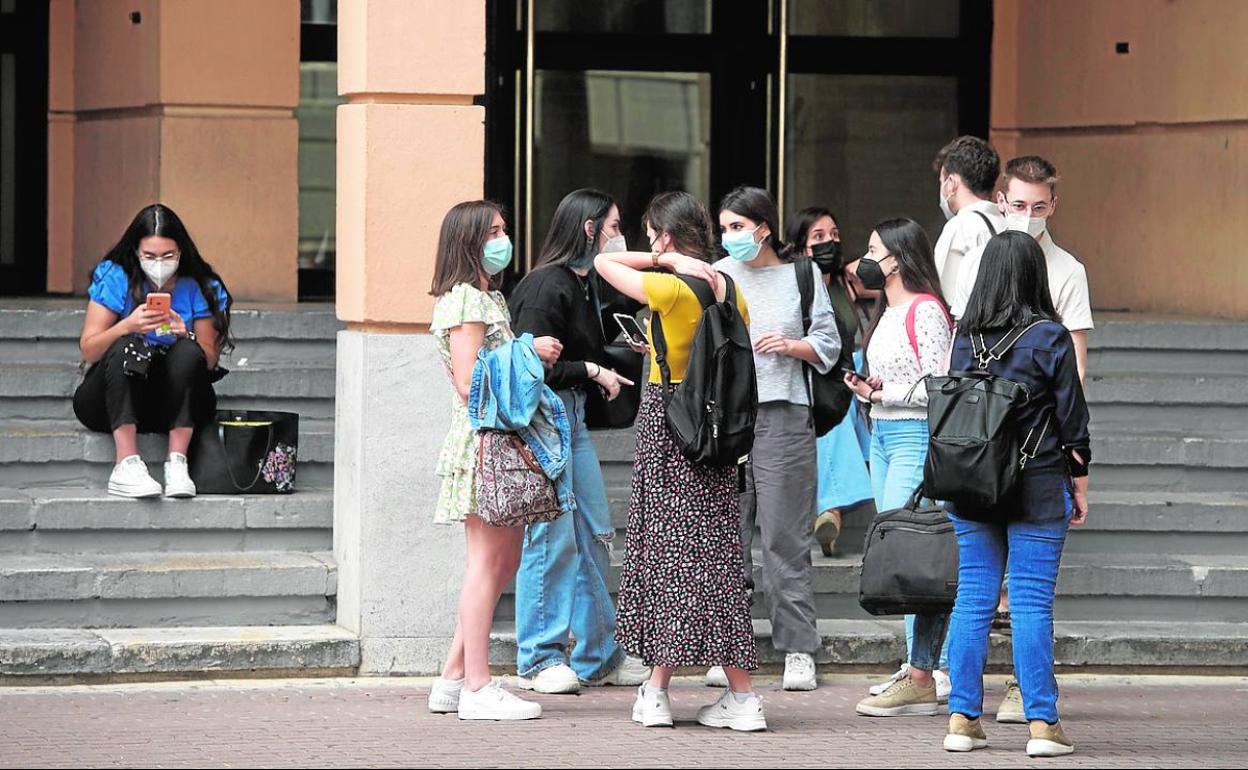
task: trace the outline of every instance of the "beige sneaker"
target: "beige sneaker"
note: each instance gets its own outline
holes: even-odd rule
[[[827,557],[832,557],[842,526],[842,512],[837,509],[830,509],[823,512],[817,517],[814,527],[814,535],[821,548],[823,555]]]
[[[856,707],[857,714],[866,716],[883,717],[906,716],[928,716],[937,715],[939,706],[934,682],[924,686],[918,685],[908,674],[892,684],[880,694],[871,696],[859,702]]]
[[[965,715],[955,713],[950,716],[949,728],[943,744],[945,750],[952,752],[967,752],[988,747],[988,740],[980,719],[969,720]]]
[[[1074,744],[1065,735],[1060,722],[1050,725],[1041,720],[1032,720],[1030,724],[1030,739],[1027,744],[1026,751],[1029,757],[1052,757],[1068,755],[1074,753]]]
[[[1027,724],[1020,687],[1016,679],[1012,678],[1007,680],[1005,694],[996,714],[996,721],[1000,723],[1021,724]]]

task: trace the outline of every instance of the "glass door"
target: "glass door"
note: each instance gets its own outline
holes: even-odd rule
[[[47,262],[47,161],[49,3],[45,0],[0,0],[0,295],[43,294],[46,290]]]
[[[742,183],[768,187],[779,199],[782,218],[804,206],[823,205],[838,211],[850,245],[865,239],[872,223],[888,215],[909,215],[934,231],[941,223],[930,162],[939,148],[959,133],[987,134],[991,7],[988,0],[743,0],[731,3],[708,0],[492,0],[487,4],[486,169],[486,195],[509,206],[517,249],[517,275],[531,266],[559,199],[577,187],[598,187],[619,200],[628,243],[645,247],[639,219],[650,196],[664,190],[687,190],[714,208],[722,194]]]

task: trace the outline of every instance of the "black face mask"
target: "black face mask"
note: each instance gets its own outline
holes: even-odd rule
[[[840,243],[836,241],[828,241],[811,246],[811,259],[825,275],[841,269],[841,254]]]
[[[856,269],[856,274],[863,287],[870,290],[880,290],[884,289],[886,281],[886,276],[879,264],[879,262],[870,260],[864,258],[860,260]]]

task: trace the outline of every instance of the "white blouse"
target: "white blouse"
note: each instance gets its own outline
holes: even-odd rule
[[[927,394],[925,385],[914,386],[926,375],[944,375],[947,371],[948,355],[952,341],[952,331],[942,308],[935,301],[927,300],[918,305],[915,314],[915,334],[918,350],[917,357],[906,330],[906,318],[912,302],[886,309],[871,337],[866,354],[870,374],[883,380],[881,403],[871,405],[871,418],[878,420],[927,419]]]

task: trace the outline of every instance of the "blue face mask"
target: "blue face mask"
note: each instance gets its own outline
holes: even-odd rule
[[[501,272],[511,264],[513,247],[510,239],[506,234],[485,242],[483,253],[482,266],[487,275],[493,276]]]
[[[746,262],[754,260],[758,255],[761,249],[761,243],[754,240],[754,233],[758,230],[758,225],[752,230],[727,233],[721,237],[721,242],[730,257],[739,261]]]

